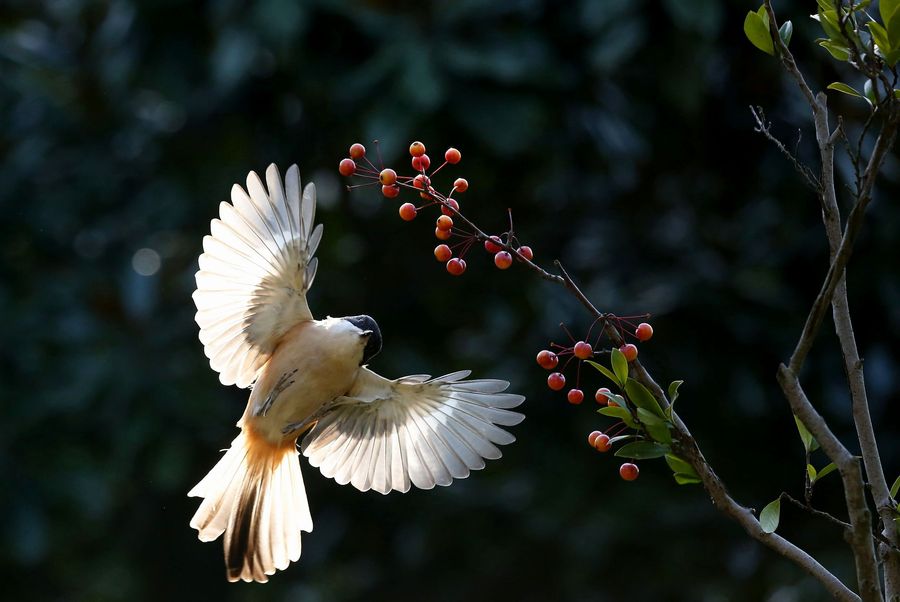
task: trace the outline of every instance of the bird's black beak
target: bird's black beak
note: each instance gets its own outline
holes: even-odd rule
[[[353,316],[343,318],[352,323],[361,330],[360,337],[367,337],[367,339],[360,365],[366,364],[373,357],[379,353],[382,347],[382,341],[380,329],[374,319],[367,315]]]

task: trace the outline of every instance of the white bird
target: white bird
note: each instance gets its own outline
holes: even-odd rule
[[[202,541],[211,541],[223,534],[227,580],[262,581],[301,556],[301,531],[312,531],[312,521],[298,459],[297,439],[306,432],[301,451],[325,476],[363,491],[372,489],[381,493],[447,485],[502,455],[497,446],[515,441],[513,435],[498,427],[518,424],[525,416],[508,410],[522,403],[524,396],[504,393],[509,383],[499,380],[465,380],[470,371],[455,372],[435,379],[421,374],[388,381],[365,365],[381,348],[381,331],[369,315],[314,320],[305,297],[316,275],[317,261],[314,255],[322,234],[322,225],[314,227],[315,187],[309,183],[302,191],[296,164],[287,171],[284,185],[274,164],[266,170],[266,188],[255,172],[248,174],[246,191],[235,183],[231,193],[232,204],[221,202],[218,219],[211,220],[211,234],[204,237],[193,297],[204,350],[223,384],[252,388],[244,414],[237,423],[240,432],[222,458],[187,495],[204,498],[190,523]]]

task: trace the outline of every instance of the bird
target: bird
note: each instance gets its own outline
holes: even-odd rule
[[[326,477],[363,491],[389,492],[445,486],[485,466],[485,460],[501,458],[498,446],[512,443],[516,438],[504,428],[520,423],[525,415],[510,410],[524,402],[524,396],[505,392],[510,383],[494,379],[470,379],[470,370],[457,371],[435,378],[421,374],[390,380],[367,367],[382,347],[381,329],[370,315],[314,318],[306,298],[319,264],[315,255],[324,226],[315,224],[316,189],[312,182],[301,188],[298,165],[291,165],[283,178],[274,163],[265,171],[265,182],[252,170],[246,178],[246,189],[235,183],[231,191],[231,202],[220,202],[218,218],[211,220],[210,233],[204,237],[193,296],[201,344],[221,383],[250,389],[246,407],[236,426],[241,430],[212,469],[187,495],[203,499],[189,523],[203,542],[223,537],[227,581],[268,582],[268,577],[301,558],[301,532],[312,532],[313,523],[300,466],[300,453]]]

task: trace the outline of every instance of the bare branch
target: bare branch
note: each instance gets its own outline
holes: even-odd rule
[[[764,112],[761,107],[755,107],[751,106],[750,109],[756,123],[755,131],[762,134],[775,145],[778,149],[792,164],[797,172],[812,189],[819,193],[821,187],[819,182],[811,170],[801,162],[797,158],[792,152],[788,150],[780,140],[771,133],[771,124],[766,121]]]

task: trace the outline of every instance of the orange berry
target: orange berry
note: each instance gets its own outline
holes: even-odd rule
[[[446,268],[449,273],[455,276],[461,275],[466,269],[466,263],[464,259],[458,258],[454,258],[447,261]]]
[[[412,167],[417,171],[424,171],[428,169],[430,165],[430,159],[427,154],[423,154],[419,156],[414,156],[411,161]]]
[[[435,235],[437,239],[442,240],[447,240],[451,237],[452,231],[451,229],[442,230],[438,226],[435,230]]]
[[[340,161],[339,166],[339,173],[344,176],[349,176],[355,173],[356,168],[356,164],[353,160],[349,158],[345,158]]]
[[[585,360],[593,356],[593,350],[591,345],[583,341],[578,341],[574,346],[573,351],[574,355],[579,359]]]
[[[622,345],[619,349],[623,354],[628,362],[632,362],[637,358],[638,354],[638,349],[635,344],[627,343],[629,344]]]
[[[503,249],[500,245],[502,241],[500,237],[495,235],[489,236],[489,240],[484,241],[484,249],[490,253],[495,254],[503,250]]]
[[[448,245],[444,244],[440,244],[434,248],[434,255],[437,260],[438,261],[443,263],[448,261],[452,256],[452,251]]]
[[[451,216],[458,212],[460,207],[459,203],[453,199],[447,199],[446,204],[442,204],[441,210],[444,215]]]
[[[461,155],[460,151],[452,147],[447,149],[445,153],[445,159],[448,163],[453,164],[458,163],[461,159]]]
[[[582,390],[578,389],[571,389],[567,395],[567,399],[569,403],[574,405],[578,405],[582,403],[584,399],[584,394]]]
[[[387,168],[381,171],[379,175],[379,180],[383,186],[390,186],[396,183],[397,179],[397,174],[393,169]]]
[[[607,404],[611,403],[611,398],[607,397],[611,392],[608,388],[602,387],[597,390],[595,394],[595,399],[597,403],[602,404]]]
[[[466,191],[468,187],[468,183],[466,179],[462,178],[459,178],[454,181],[454,190],[461,193]]]
[[[436,223],[437,228],[441,230],[450,230],[453,226],[453,221],[451,217],[444,215],[442,215],[437,218]]]
[[[644,322],[639,324],[635,331],[635,335],[639,341],[643,342],[649,340],[653,335],[653,329],[651,325]]]
[[[506,251],[500,251],[494,255],[494,263],[499,269],[504,270],[510,267],[512,263],[512,256]]]
[[[351,159],[358,160],[365,156],[366,150],[362,144],[358,143],[351,144],[349,151],[349,155]]]
[[[425,154],[426,150],[425,145],[419,141],[415,141],[410,145],[409,150],[410,154],[414,157],[417,157]]]
[[[400,192],[400,188],[396,185],[391,185],[389,186],[382,186],[382,192],[385,197],[390,198],[396,198]]]
[[[619,473],[621,478],[626,481],[633,481],[637,479],[639,474],[639,469],[635,464],[631,463],[625,463],[620,466]]]
[[[548,386],[551,390],[557,391],[561,390],[565,385],[566,380],[564,375],[558,372],[554,372],[549,375],[547,380]]]
[[[417,211],[416,207],[411,203],[405,203],[399,207],[399,214],[401,218],[405,221],[412,221],[416,217]]]
[[[597,451],[602,452],[606,452],[611,449],[610,438],[607,434],[600,434],[595,440],[593,446]]]
[[[591,447],[594,447],[596,439],[601,435],[604,434],[600,431],[595,430],[590,433],[588,437],[588,442]]]
[[[517,249],[518,254],[522,257],[530,261],[533,260],[533,253],[532,249],[528,246],[522,246]]]
[[[559,361],[558,357],[554,352],[547,350],[542,350],[537,354],[536,359],[537,363],[544,369],[551,370],[557,366]]]

